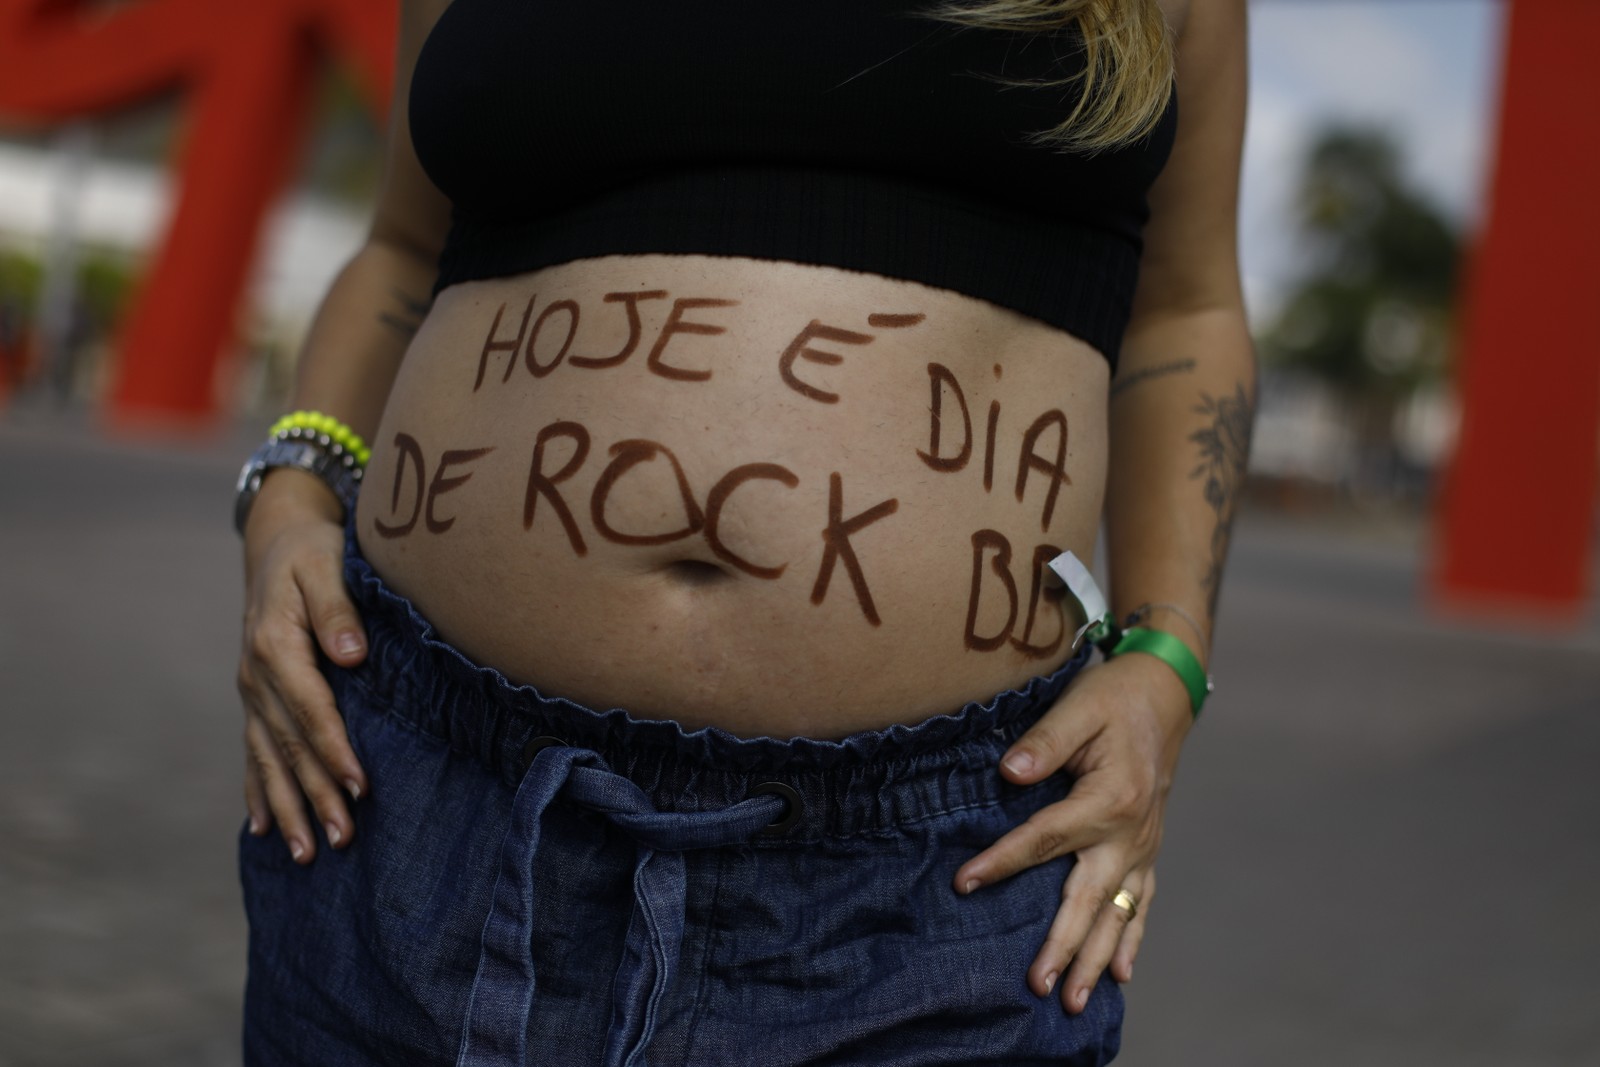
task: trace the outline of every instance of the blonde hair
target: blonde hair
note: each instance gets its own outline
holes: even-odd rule
[[[928,13],[934,18],[964,26],[1021,32],[1044,32],[1077,26],[1085,47],[1085,66],[1081,73],[1064,78],[1022,81],[1000,78],[1004,82],[1034,86],[1068,86],[1081,81],[1077,104],[1056,127],[1032,133],[1033,141],[1063,150],[1091,153],[1128,144],[1148,134],[1157,124],[1169,101],[1174,76],[1175,56],[1171,31],[1157,0],[949,0]]]

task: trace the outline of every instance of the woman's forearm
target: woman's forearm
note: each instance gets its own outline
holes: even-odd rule
[[[1206,666],[1232,523],[1244,479],[1256,402],[1256,363],[1243,309],[1236,304],[1155,316],[1130,325],[1110,400],[1111,453],[1106,512],[1112,605],[1119,618],[1143,604],[1178,605],[1153,611],[1151,625],[1185,641]]]
[[[292,407],[320,410],[339,418],[369,440],[375,432],[389,391],[405,351],[427,311],[436,268],[433,261],[407,248],[382,241],[370,239],[337,275],[312,322],[298,367],[292,398]]]
[[[434,260],[402,245],[375,239],[364,244],[334,279],[313,320],[300,356],[290,408],[324,412],[347,424],[370,443],[376,431],[389,392],[406,349],[426,313],[436,270]],[[330,490],[314,476],[281,469],[265,480],[253,512],[299,511],[309,506],[337,521],[342,511]]]

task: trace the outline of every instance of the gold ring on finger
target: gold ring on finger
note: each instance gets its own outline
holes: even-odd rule
[[[1120,909],[1125,912],[1128,921],[1132,921],[1137,915],[1139,906],[1137,897],[1127,889],[1123,888],[1118,890],[1111,902],[1112,906]]]

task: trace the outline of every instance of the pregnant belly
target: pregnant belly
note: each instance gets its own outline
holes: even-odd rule
[[[1075,612],[1043,563],[1063,549],[1091,559],[1104,489],[1108,368],[1098,353],[1058,330],[960,294],[843,270],[722,257],[630,256],[596,259],[444,290],[407,354],[384,412],[357,515],[358,540],[375,569],[472,659],[556,696],[745,735],[832,737],[945,712],[1053,668],[1067,656]]]

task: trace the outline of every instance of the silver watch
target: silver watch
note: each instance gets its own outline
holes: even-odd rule
[[[291,467],[316,475],[334,492],[348,513],[355,505],[364,469],[356,457],[326,435],[307,430],[294,429],[268,440],[249,457],[239,475],[234,515],[235,527],[242,536],[250,511],[266,473],[274,468]]]

